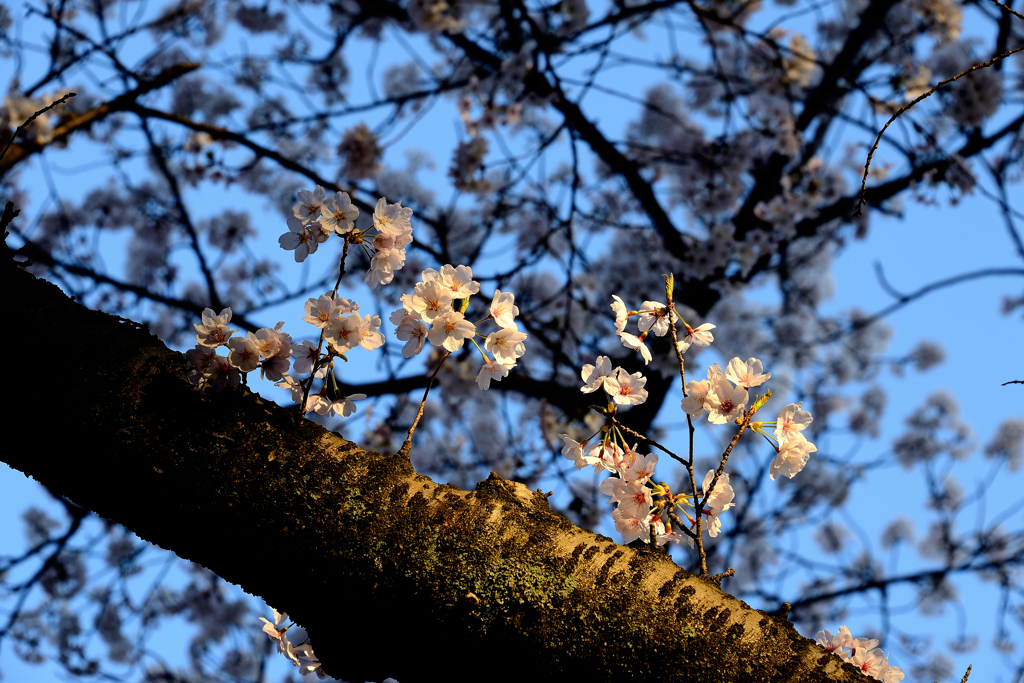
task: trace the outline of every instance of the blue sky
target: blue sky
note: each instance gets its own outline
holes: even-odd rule
[[[932,392],[944,388],[958,399],[963,417],[973,428],[980,446],[989,441],[1002,419],[1024,416],[1021,385],[999,386],[1010,379],[1024,379],[1021,314],[1007,317],[1000,313],[1001,298],[1021,292],[1020,278],[987,278],[933,293],[888,317],[894,331],[889,355],[902,357],[923,338],[940,342],[948,355],[945,363],[922,375],[913,371],[901,379],[885,374],[878,381],[890,395],[881,438],[861,444],[859,458],[885,453],[907,414]],[[872,313],[893,303],[875,277],[875,262],[881,264],[891,284],[905,293],[952,275],[997,266],[1019,266],[996,205],[976,192],[954,207],[943,200],[938,207],[907,204],[905,221],[874,215],[867,240],[850,242],[837,258],[832,272],[836,296],[824,306],[824,312],[844,312],[855,306]],[[924,495],[919,475],[896,468],[874,473],[846,505],[845,515],[860,524],[877,544],[878,530],[897,514],[919,512]],[[238,191],[189,190],[191,201],[209,216],[229,206],[252,209],[261,234],[258,251],[269,253],[281,264],[280,277],[295,284],[303,267],[314,278],[335,259],[320,252],[300,267],[276,247],[276,235],[286,230],[279,216]],[[969,661],[975,664],[972,682],[1012,680],[986,645],[994,628],[990,614],[996,597],[990,586],[972,581],[962,590],[969,630],[981,633],[982,650],[954,659],[961,672]],[[448,168],[447,154],[461,134],[453,104],[445,99],[425,114],[417,129],[431,134],[406,134],[388,153],[388,162],[396,163],[407,148],[419,148],[436,155],[437,170],[421,177],[429,185]],[[19,514],[28,503],[45,504],[46,496],[22,477],[0,466],[0,483],[5,494],[0,504],[0,553],[15,553],[23,547]],[[76,201],[91,181],[60,170],[82,167],[89,155],[73,145],[72,152],[54,154],[50,171],[64,199]],[[1021,472],[999,476],[989,492],[986,515],[1020,505]],[[626,126],[626,111],[593,92],[585,104],[599,122],[614,130]],[[270,327],[281,319],[297,339],[309,332],[295,307],[267,310],[259,322]],[[5,643],[0,652],[0,668],[9,680],[47,680],[37,669],[27,674]],[[955,467],[954,473],[968,491],[988,474],[988,462],[976,457]],[[956,625],[948,610],[945,619],[908,618],[908,630],[932,633],[940,641]],[[108,234],[103,245],[103,256],[116,272],[121,261],[125,234]],[[607,86],[628,84],[631,92],[640,93],[649,77],[624,70],[611,73]],[[37,159],[22,174],[22,186],[39,189],[47,184],[43,168]],[[386,66],[407,61],[410,57],[400,49],[382,52],[377,67],[378,78]],[[45,203],[41,192],[32,191],[35,203],[24,212],[29,221]],[[350,100],[356,102],[366,99],[365,86],[355,77]],[[0,62],[0,82],[9,82],[12,64]],[[287,393],[267,387],[261,393],[285,402]],[[656,38],[640,46],[655,52],[661,47]],[[364,64],[352,63],[352,74],[362,73]],[[984,174],[978,173],[982,186],[991,187]],[[1011,517],[1019,529],[1020,508]],[[858,623],[851,617],[850,626],[857,635]],[[165,640],[181,639],[172,633]],[[677,420],[668,414],[663,421]]]

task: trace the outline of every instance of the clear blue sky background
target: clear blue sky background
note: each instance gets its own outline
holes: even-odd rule
[[[1021,280],[985,279],[933,293],[889,317],[894,330],[890,353],[894,358],[908,353],[921,338],[941,342],[947,354],[947,362],[923,375],[912,371],[901,379],[884,373],[879,381],[890,395],[881,438],[864,443],[857,457],[864,460],[886,451],[901,430],[903,419],[933,391],[944,388],[957,397],[965,420],[974,428],[980,446],[988,441],[1004,418],[1024,415],[1024,387],[1000,385],[1010,379],[1024,379],[1023,332],[1020,313],[1010,318],[999,314],[1002,295],[1020,295]],[[1018,266],[997,207],[976,193],[957,206],[925,207],[908,203],[906,221],[874,216],[867,240],[850,243],[834,264],[835,296],[824,311],[845,311],[855,306],[872,313],[893,302],[874,278],[873,263],[881,262],[892,285],[906,292],[945,277],[985,267]],[[877,544],[878,531],[897,514],[920,514],[924,497],[920,474],[896,468],[873,474],[867,484],[858,487],[845,508]],[[966,609],[967,630],[981,635],[981,648],[975,653],[954,657],[959,672],[974,662],[973,683],[1013,680],[988,643],[996,625],[992,616],[996,595],[991,586],[971,581],[962,595]],[[447,154],[462,133],[451,101],[445,100],[426,114],[415,130],[389,149],[388,162],[398,163],[405,148],[422,148],[436,157],[437,169],[421,178],[432,187],[431,175],[441,178],[449,163]],[[273,254],[283,268],[278,273],[286,282],[295,283],[302,268],[276,247],[276,236],[285,230],[282,220],[238,191],[207,190],[189,197],[208,216],[228,207],[254,210],[254,224],[261,229],[259,250]],[[28,504],[47,505],[47,497],[32,482],[0,465],[0,553],[13,554],[24,548],[19,515]],[[60,169],[79,167],[89,159],[73,142],[72,153],[54,153],[50,168],[63,199],[77,201],[90,181]],[[1023,478],[1020,472],[998,478],[986,500],[989,517],[1020,504]],[[0,669],[8,681],[59,681],[49,668],[26,668],[13,656],[8,642],[0,650]],[[586,100],[586,109],[611,130],[623,130],[632,112],[594,92]],[[955,614],[947,609],[945,617],[928,620],[913,616],[901,623],[906,630],[933,634],[938,643],[955,633]],[[22,186],[32,189],[33,205],[25,208],[26,226],[44,205],[45,180],[38,159],[21,173]],[[259,321],[269,327],[281,319],[298,340],[309,332],[298,309],[269,310]],[[953,470],[967,492],[988,474],[988,463],[977,456]],[[621,69],[602,81],[611,87],[628,85],[630,93],[641,94],[651,76]],[[181,661],[184,651],[183,632],[169,629],[158,637],[169,661]],[[104,236],[104,259],[118,272],[125,235]],[[355,54],[350,65],[354,77],[350,102],[366,101],[367,93],[360,76],[366,69]],[[309,277],[316,277],[334,261],[332,249],[309,259]],[[388,65],[410,59],[400,51],[381,50],[377,78]],[[875,615],[871,613],[861,622],[853,615],[848,622],[856,636]],[[655,52],[663,48],[656,33],[649,33],[650,41],[638,47]],[[0,61],[0,83],[9,82],[13,64]],[[287,393],[269,387],[259,391],[284,403]],[[899,649],[888,643],[895,664],[900,664]],[[1013,526],[1020,527],[1021,511],[1013,512]],[[678,415],[662,415],[663,422],[678,422]],[[345,430],[356,436],[363,426],[357,424]],[[987,178],[974,166],[982,185],[988,188]],[[396,343],[385,321],[389,343]],[[1020,649],[1010,659],[1020,661]],[[927,525],[919,524],[919,536]]]

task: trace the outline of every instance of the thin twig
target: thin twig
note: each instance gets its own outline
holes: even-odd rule
[[[1021,19],[1024,20],[1024,14],[1018,12],[1005,4],[1000,2],[997,0],[990,0],[995,4]]]
[[[877,150],[881,139],[890,124],[900,116],[921,101],[928,97],[939,89],[973,71],[988,67],[1017,52],[1024,50],[1024,45],[997,56],[981,64],[977,64],[954,76],[939,82],[931,89],[900,108],[892,115],[879,132],[873,145],[867,156],[859,195],[858,204],[852,216],[860,216],[865,203],[866,186],[870,165],[874,154]]]
[[[710,580],[715,583],[720,587],[721,581],[725,578],[733,576],[735,573],[735,568],[728,568],[724,572],[711,576]],[[787,605],[789,603],[783,603]]]
[[[708,572],[706,561],[706,553],[703,546],[700,507],[697,507],[699,497],[694,470],[694,429],[691,416],[685,412],[689,439],[688,460],[684,463],[689,478],[695,509],[695,539],[701,566],[701,576],[707,576]],[[674,306],[674,274],[664,274],[667,304],[669,311],[669,326],[672,341],[679,363],[682,391],[683,397],[687,396],[685,373],[685,365],[682,352],[679,347],[677,330],[672,316],[676,314]]]
[[[20,125],[16,129],[0,154],[0,160],[4,157],[18,135],[22,130],[26,128],[37,118],[43,114],[63,103],[72,97],[74,97],[78,94],[74,92],[70,92],[34,113]]]
[[[723,453],[721,462],[712,480],[709,488],[701,501],[697,512],[700,513],[703,509],[714,490],[724,469],[729,457],[731,451],[737,443],[740,437],[747,427],[755,412],[753,409],[747,412],[739,429],[736,433],[728,446]]]
[[[720,477],[723,472],[731,451],[746,428],[755,411],[751,410],[746,416],[739,429],[724,452],[719,466],[711,482],[710,487],[706,489],[703,499],[698,500],[699,496],[692,465],[689,467],[691,483],[694,498],[696,527],[698,536],[698,549],[701,566],[701,576],[707,576],[708,572],[706,560],[706,553],[703,546],[701,534],[701,517],[710,496],[714,491]],[[691,433],[691,464],[692,462],[692,431]]]
[[[1024,276],[1024,268],[987,268],[961,274],[930,283],[908,294],[901,294],[890,285],[886,290],[898,300],[877,312],[872,314],[853,323],[846,329],[803,343],[807,346],[815,346],[830,343],[838,340],[844,335],[849,334],[865,328],[895,312],[913,301],[937,290],[979,278],[997,276]]]
[[[643,440],[661,450],[674,459],[682,464],[686,465],[686,460],[676,454],[655,440],[641,434],[619,422],[615,417],[611,417],[612,423],[618,428],[632,436]]]
[[[415,430],[423,414],[426,401],[435,378],[438,372],[443,365],[445,361],[452,352],[447,351],[446,352],[431,375],[426,386],[423,397],[419,406],[417,414],[409,430],[405,441],[396,455],[399,455],[408,458],[411,448],[411,441]]]
[[[969,675],[971,671],[973,665],[969,665],[961,681],[961,683],[967,683]]]
[[[684,534],[688,536],[692,539],[696,539],[694,532],[685,525],[674,511],[670,509],[668,515],[671,521],[676,524],[676,526],[680,528]]]
[[[67,139],[72,133],[89,127],[116,112],[124,111],[134,106],[136,99],[142,95],[162,87],[172,81],[200,67],[197,63],[182,63],[170,66],[149,79],[142,79],[136,88],[82,113],[73,116],[52,131],[52,137],[46,144],[27,139],[18,149],[13,150],[12,157],[0,159],[0,176],[4,175],[17,163],[49,146]]]
[[[673,346],[676,352],[679,365],[682,392],[684,397],[687,396],[685,376],[685,366],[683,356],[678,344],[678,338],[674,317],[678,317],[675,311],[673,298],[674,292],[674,276],[670,275],[663,275],[665,280],[667,301],[667,306],[669,313],[669,325]]]
[[[306,381],[303,392],[302,402],[299,408],[299,412],[300,420],[305,415],[308,396],[312,386],[315,376],[321,365],[319,359],[325,335],[323,327],[320,333],[317,349],[317,353],[318,361],[311,370],[311,375]],[[343,278],[346,273],[345,266],[348,251],[350,243],[351,232],[344,236],[343,252],[341,258],[339,266],[339,275],[335,286],[332,292],[332,298],[336,298],[338,290]]]

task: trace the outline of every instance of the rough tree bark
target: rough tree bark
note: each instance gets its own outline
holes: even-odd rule
[[[91,510],[257,594],[307,628],[316,653],[328,674],[351,680],[377,680],[390,675],[405,683],[441,675],[447,680],[672,681],[742,683],[749,681],[867,681],[859,672],[798,634],[786,619],[755,610],[706,581],[686,573],[657,549],[625,547],[575,526],[549,509],[544,495],[493,475],[470,492],[435,483],[414,471],[408,459],[370,452],[254,394],[236,390],[202,395],[186,382],[184,356],[168,349],[141,324],[87,309],[3,257],[0,269],[8,321],[23,333],[5,343],[16,396],[6,411],[5,462]]]

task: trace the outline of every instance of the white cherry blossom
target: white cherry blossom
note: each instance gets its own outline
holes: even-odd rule
[[[622,332],[619,336],[623,345],[628,348],[639,351],[644,360],[646,366],[652,359],[650,351],[643,340],[631,334]]]
[[[863,674],[877,679],[881,678],[881,668],[884,657],[883,653],[881,649],[875,649],[869,650],[862,647],[855,647],[852,654],[847,661],[859,669]]]
[[[501,292],[501,290],[495,290],[489,310],[492,318],[498,326],[505,328],[515,328],[516,326],[514,318],[519,314],[519,309],[514,304],[514,295],[510,292]]]
[[[829,651],[834,653],[839,656],[845,658],[847,652],[842,632],[834,636],[830,630],[821,630],[816,633],[816,640],[817,644]]]
[[[600,493],[609,496],[608,503],[616,503],[621,499],[628,495],[626,492],[627,484],[624,480],[618,477],[607,477],[601,483],[598,489]]]
[[[294,403],[298,404],[302,401],[303,393],[303,388],[300,383],[288,374],[284,374],[281,381],[278,382],[274,385],[289,390],[292,394],[292,399]]]
[[[728,473],[723,473],[719,478],[713,490],[707,500],[703,513],[708,519],[707,529],[710,537],[716,537],[720,533],[721,527],[720,514],[734,506],[734,492],[729,482],[729,477]],[[706,496],[714,478],[715,470],[708,470],[702,485],[702,493]]]
[[[612,514],[616,529],[622,534],[624,544],[628,544],[634,540],[639,539],[649,544],[650,528],[650,522],[646,514],[643,518],[626,516],[618,507]]]
[[[450,290],[443,286],[442,282],[433,279],[416,284],[411,303],[413,310],[417,313],[428,323],[433,323],[436,317],[452,310],[452,296]]]
[[[401,301],[403,307],[392,312],[389,317],[390,321],[397,326],[401,324],[401,322],[407,318],[418,319],[422,318],[414,309],[412,305],[413,296],[409,294],[402,294]]]
[[[734,387],[723,377],[710,383],[710,388],[705,398],[704,405],[708,413],[708,421],[713,424],[724,424],[733,420],[740,416],[748,399],[748,392],[740,387]]]
[[[490,334],[486,339],[484,345],[486,351],[493,354],[496,360],[500,362],[513,362],[525,353],[525,340],[528,336],[514,328],[503,328]]]
[[[381,234],[399,235],[412,230],[410,219],[413,213],[411,208],[401,206],[401,202],[389,205],[383,196],[376,204],[373,218],[374,226]]]
[[[423,349],[428,333],[428,329],[425,323],[420,319],[418,315],[412,316],[407,315],[399,322],[395,332],[396,337],[400,340],[406,342],[402,351],[404,357],[409,358],[420,353]],[[392,315],[392,321],[394,321],[394,312]],[[404,308],[399,310],[404,312]]]
[[[794,404],[789,404],[780,411],[774,432],[777,441],[781,444],[793,439],[804,438],[801,432],[812,422],[813,418],[809,412],[802,410],[802,402]]]
[[[693,539],[671,527],[667,527],[659,518],[653,526],[656,533],[656,542],[659,547],[669,543],[676,543],[680,544],[686,542],[691,549],[695,546]]]
[[[635,458],[620,472],[620,476],[626,481],[630,483],[640,485],[650,480],[653,475],[656,466],[658,462],[658,456],[654,453],[650,453],[646,455],[637,454]]]
[[[198,344],[192,349],[186,351],[184,355],[186,359],[192,367],[188,371],[188,379],[194,386],[199,384],[206,370],[207,365],[213,360],[217,353],[215,348]]]
[[[712,384],[719,379],[724,378],[724,374],[721,369],[718,363],[714,363],[708,367],[707,378]]]
[[[278,353],[266,359],[264,359],[260,367],[261,373],[261,377],[274,382],[280,381],[289,368],[290,362],[290,344],[281,349]]]
[[[881,677],[881,681],[884,683],[900,683],[904,680],[905,675],[901,667],[893,666],[888,665],[888,656],[885,657],[884,664],[884,672]]]
[[[464,265],[454,266],[447,264],[442,267],[440,273],[432,269],[428,269],[423,272],[423,280],[438,281],[451,292],[452,299],[463,299],[479,292],[479,284],[472,279],[472,268]]]
[[[611,306],[615,315],[615,328],[617,334],[622,334],[627,323],[628,317],[628,310],[623,301],[618,295],[611,296],[614,300]]]
[[[346,234],[353,229],[355,220],[359,215],[359,209],[351,203],[350,197],[347,193],[338,191],[321,205],[322,214],[320,222],[324,229],[342,235]]]
[[[321,214],[321,206],[325,199],[326,194],[325,189],[321,186],[317,185],[313,191],[305,190],[299,190],[298,195],[299,203],[293,206],[293,212],[294,218],[302,222],[307,222],[315,219]]]
[[[600,388],[604,388],[609,394],[613,390],[607,383],[608,379],[612,379],[613,371],[610,359],[606,356],[598,356],[596,360],[596,365],[586,364],[582,367],[581,375],[584,385],[580,390],[584,393],[591,393]]]
[[[761,385],[771,377],[771,373],[763,373],[762,363],[759,359],[753,358],[749,358],[746,362],[742,361],[736,356],[729,363],[725,371],[725,375],[727,379],[737,386],[747,389]]]
[[[588,465],[598,465],[600,458],[586,455],[584,453],[585,444],[576,441],[566,434],[559,435],[564,444],[561,450],[562,455],[567,459],[573,462],[577,470],[581,469]]]
[[[708,323],[704,323],[697,328],[693,328],[686,326],[687,333],[683,338],[678,340],[677,347],[680,353],[685,353],[691,345],[695,345],[699,347],[704,347],[708,346],[713,342],[714,338],[710,331],[711,329],[715,329],[715,325]]]
[[[231,308],[227,307],[215,316],[212,309],[206,307],[202,314],[202,323],[193,324],[197,334],[197,343],[202,346],[213,348],[226,344],[228,340],[237,329],[226,327],[232,316]]]
[[[710,380],[691,380],[687,385],[687,396],[682,399],[681,404],[681,409],[686,413],[692,417],[698,417],[705,411],[705,400],[711,384]]]
[[[329,293],[316,298],[311,298],[306,301],[305,306],[305,310],[306,314],[303,318],[304,321],[322,329],[326,326],[335,308],[335,300]]]
[[[483,364],[476,378],[477,383],[481,390],[487,390],[491,381],[498,381],[507,376],[510,370],[516,366],[515,362],[507,363],[496,360],[487,359]]]
[[[316,222],[305,224],[293,217],[287,217],[286,224],[290,231],[280,236],[278,240],[281,247],[286,250],[295,250],[294,258],[297,263],[303,262],[310,254],[315,253],[320,243],[324,241],[326,235],[320,228],[320,224]]]
[[[781,474],[791,479],[805,467],[811,453],[816,452],[817,448],[813,443],[801,438],[788,440],[780,445],[778,452],[770,467],[770,477],[773,481]]]
[[[648,515],[653,504],[651,489],[645,486],[627,482],[617,478],[609,477],[602,482],[599,490],[603,493],[611,496],[613,501],[618,505],[618,509],[623,516],[630,517],[643,518]]]
[[[274,331],[268,328],[262,328],[255,332],[247,332],[247,339],[253,343],[259,351],[259,355],[264,358],[268,358],[276,354],[280,349],[282,340]]]
[[[593,464],[596,470],[606,469],[617,473],[620,467],[625,467],[636,456],[628,455],[620,446],[609,440],[606,444],[603,440],[599,440],[589,447],[588,453],[594,460]]]
[[[354,401],[358,400],[362,400],[366,398],[365,394],[358,393],[353,395],[339,397],[333,401],[325,400],[319,402],[316,408],[316,412],[321,415],[327,415],[333,413],[342,417],[347,417],[356,412],[357,408]]]
[[[313,366],[319,357],[317,344],[308,340],[298,343],[292,344],[291,349],[293,360],[293,368],[295,372],[302,373],[310,372]]]
[[[671,323],[674,324],[678,318],[674,311],[668,313],[666,304],[653,301],[644,301],[639,311],[638,326],[641,333],[652,330],[656,336],[664,336],[669,330],[669,318],[671,318]]]
[[[273,622],[262,617],[258,618],[265,623],[262,629],[271,639],[279,640],[287,627],[288,617],[286,613],[280,613],[275,609],[273,609]]]
[[[324,329],[324,335],[334,349],[336,353],[342,354],[361,344],[363,339],[362,328],[362,322],[360,314],[356,312],[349,315],[338,315],[336,311]]]
[[[450,310],[434,318],[432,326],[428,333],[428,339],[434,346],[441,346],[451,353],[463,347],[466,338],[471,338],[475,333],[475,325],[465,319],[462,313]]]
[[[644,389],[647,379],[639,372],[630,374],[621,367],[616,369],[614,377],[605,380],[605,387],[614,403],[622,405],[638,405],[644,403],[648,396],[648,392]]]
[[[369,316],[363,317],[360,321],[360,333],[359,346],[367,350],[372,350],[378,348],[384,344],[384,335],[378,331],[381,321],[378,315],[374,314]],[[359,317],[358,312],[351,315]]]
[[[245,373],[253,371],[259,366],[260,358],[260,354],[255,343],[248,339],[237,338],[233,338],[228,341],[228,346],[231,350],[228,359],[231,365],[240,371]]]
[[[305,413],[315,412],[318,414],[325,415],[330,406],[331,401],[325,395],[319,394],[310,394],[307,399],[305,409]]]
[[[206,365],[203,374],[203,378],[214,390],[219,392],[229,384],[233,386],[238,386],[240,379],[240,375],[238,369],[232,366],[226,357],[218,355],[214,355]]]

